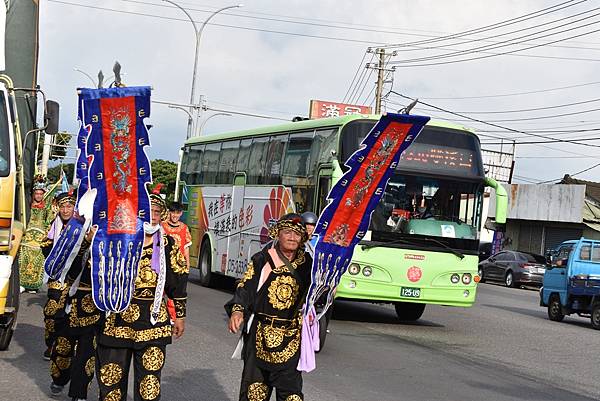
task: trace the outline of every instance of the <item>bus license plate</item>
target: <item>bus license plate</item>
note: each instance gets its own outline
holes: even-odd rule
[[[413,298],[419,298],[420,296],[421,289],[419,288],[402,287],[401,290],[401,295],[402,297]]]

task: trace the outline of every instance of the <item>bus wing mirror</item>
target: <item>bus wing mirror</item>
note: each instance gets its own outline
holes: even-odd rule
[[[505,188],[499,183],[492,178],[486,177],[485,182],[486,185],[495,189],[496,197],[496,204],[495,219],[496,223],[501,224],[505,224],[507,217],[508,199],[508,195]]]
[[[47,100],[45,106],[45,116],[44,114],[45,122],[46,127],[45,132],[50,135],[54,135],[58,133],[59,127],[59,103],[51,100]]]

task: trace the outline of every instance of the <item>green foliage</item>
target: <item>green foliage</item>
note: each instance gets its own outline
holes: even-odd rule
[[[66,156],[67,150],[66,146],[68,146],[71,140],[71,134],[67,132],[59,132],[53,136],[53,143],[51,148],[50,159],[55,160],[63,158]]]
[[[174,199],[177,170],[177,163],[160,159],[156,159],[151,161],[152,174],[153,178],[153,188],[158,183],[164,184],[160,193],[166,194],[168,203],[174,200]]]
[[[48,169],[47,180],[48,183],[51,184],[55,183],[61,176],[61,169],[65,171],[69,183],[71,183],[73,178],[74,170],[74,163],[58,165]]]

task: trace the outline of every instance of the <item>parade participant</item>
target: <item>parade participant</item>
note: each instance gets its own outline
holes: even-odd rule
[[[316,225],[318,221],[318,217],[314,212],[307,211],[302,214],[302,218],[306,227],[307,235],[308,235],[308,239],[305,245],[305,250],[314,258],[314,247],[317,240],[316,236],[313,238],[313,233],[315,229]]]
[[[171,343],[171,337],[180,338],[184,332],[184,320],[186,313],[186,290],[188,271],[184,258],[172,237],[163,234],[160,223],[167,209],[164,201],[158,194],[151,194],[151,224],[144,223],[145,238],[143,250],[139,262],[133,295],[130,305],[122,313],[110,313],[104,320],[98,333],[97,342],[97,374],[101,401],[126,400],[130,364],[133,358],[134,374],[134,401],[160,400],[160,379],[165,360],[166,345]],[[173,326],[171,326],[163,296],[163,289],[167,296],[175,301],[176,317]]]
[[[183,213],[183,205],[178,202],[171,202],[168,209],[168,218],[162,222],[162,227],[165,233],[174,238],[185,258],[186,264],[188,271],[190,267],[189,254],[189,248],[192,244],[192,238],[188,226],[180,220]],[[174,321],[176,317],[173,300],[167,298],[167,305],[170,317]]]
[[[67,287],[71,289],[70,294],[66,302],[68,311],[67,318],[58,322],[56,328],[56,340],[51,355],[51,365],[50,370],[52,381],[50,389],[52,397],[60,394],[66,384],[70,382],[68,395],[74,401],[86,400],[89,385],[93,378],[95,369],[96,330],[101,315],[94,303],[92,296],[90,255],[88,250],[96,230],[93,226],[85,236],[77,255],[66,277]]]
[[[46,238],[47,230],[53,217],[50,209],[44,200],[44,196],[47,190],[44,178],[41,176],[36,176],[32,191],[31,214],[21,245],[19,252],[19,276],[21,292],[27,291],[31,293],[36,293],[42,285],[44,268],[44,256],[41,249],[41,243]]]
[[[50,360],[51,352],[52,347],[56,338],[56,329],[57,323],[66,318],[65,307],[69,289],[66,284],[59,281],[50,279],[48,282],[48,299],[43,310],[44,314],[46,351],[44,353],[44,359]],[[48,232],[47,237],[42,243],[41,247],[45,258],[50,254],[54,244],[58,239],[62,230],[73,216],[76,198],[73,191],[59,193],[56,198],[56,204],[58,208],[58,214],[53,221]]]
[[[283,215],[270,230],[270,235],[275,241],[271,248],[266,248],[252,256],[244,276],[237,287],[232,300],[224,306],[230,317],[229,324],[229,331],[236,334],[242,327],[243,339],[242,357],[244,361],[239,401],[262,401],[269,400],[274,387],[277,401],[299,401],[303,400],[301,372],[297,370],[300,354],[302,319],[301,308],[304,302],[306,293],[311,282],[311,257],[305,254],[303,246],[308,236],[301,216],[293,213]]]

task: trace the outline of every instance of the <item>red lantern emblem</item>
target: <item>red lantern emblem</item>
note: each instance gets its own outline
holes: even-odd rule
[[[407,274],[408,279],[412,282],[416,282],[420,280],[422,276],[422,271],[419,267],[413,266],[408,269]]]

